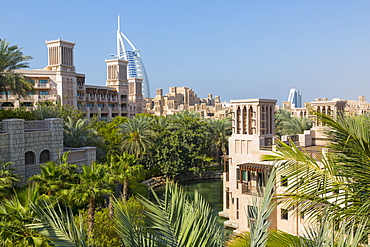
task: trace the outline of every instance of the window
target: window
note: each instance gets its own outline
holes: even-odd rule
[[[247,171],[243,170],[242,173],[243,181],[248,181],[247,178]]]
[[[283,209],[282,207],[281,212],[281,219],[284,220],[288,220],[288,210],[287,209]]]
[[[40,79],[39,82],[41,84],[46,84],[50,81],[44,79]]]
[[[288,178],[285,176],[281,176],[280,180],[281,182],[281,186],[283,187],[287,187],[288,185]]]
[[[261,187],[265,187],[265,174],[262,172],[258,172],[257,177],[258,175],[258,185]]]
[[[10,95],[10,91],[2,91],[0,94],[3,95]]]
[[[115,104],[108,104],[109,107],[115,107]]]
[[[104,107],[104,104],[99,104],[98,102],[98,107]]]
[[[40,163],[44,163],[48,161],[50,161],[50,151],[48,150],[43,150],[40,155]]]
[[[25,153],[25,165],[34,165],[35,163],[35,154],[31,151],[29,151]]]
[[[35,83],[35,79],[26,78],[28,79],[26,79],[30,84],[34,85]]]
[[[89,107],[94,107],[94,103],[86,103],[86,106]]]
[[[35,95],[35,92],[27,92],[27,95]]]
[[[39,95],[49,95],[49,91],[39,91]]]

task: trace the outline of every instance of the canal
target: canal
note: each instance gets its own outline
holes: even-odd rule
[[[215,214],[218,217],[219,221],[223,226],[224,218],[218,216],[218,214],[223,208],[223,202],[222,193],[223,187],[221,179],[213,179],[211,180],[200,180],[188,181],[179,183],[183,188],[188,193],[190,197],[194,197],[194,191],[197,190],[204,198],[210,205],[213,209]],[[156,191],[158,195],[163,195],[164,189],[160,187]],[[226,235],[230,235],[232,232],[232,230],[228,228],[225,231]]]

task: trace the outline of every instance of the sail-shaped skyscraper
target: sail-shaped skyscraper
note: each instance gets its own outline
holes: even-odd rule
[[[132,42],[120,31],[120,16],[118,16],[117,42],[117,55],[113,55],[119,59],[123,59],[128,61],[127,71],[128,73],[128,78],[139,78],[143,79],[142,84],[142,92],[144,98],[150,98],[150,93],[149,82],[147,74],[139,52],[141,50],[136,49]],[[131,50],[126,50],[125,43],[127,43]]]

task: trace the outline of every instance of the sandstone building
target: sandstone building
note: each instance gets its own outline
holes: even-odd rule
[[[225,158],[223,178],[223,211],[218,214],[223,217],[227,218],[224,224],[229,227],[235,228],[239,231],[249,231],[250,227],[248,217],[251,217],[250,210],[253,205],[253,198],[258,197],[257,189],[264,191],[273,163],[265,161],[261,162],[262,155],[268,154],[272,154],[273,146],[273,139],[275,136],[275,108],[276,100],[266,99],[248,99],[246,100],[232,100],[230,109],[232,113],[232,134],[229,140],[229,155]],[[294,208],[286,208],[282,205],[278,205],[273,211],[270,216],[271,224],[270,228],[284,231],[294,235],[301,235],[304,231],[304,227],[306,220],[303,213],[298,206]],[[314,157],[320,157],[321,153],[320,151],[326,144],[323,134],[319,131],[322,127],[317,126],[296,137],[296,144],[303,148]],[[287,182],[278,173],[276,176],[276,192],[278,193],[284,190]]]
[[[143,111],[142,79],[138,78],[127,78],[127,67],[128,61],[116,58],[106,60],[107,72],[106,86],[101,86],[87,85],[85,82],[85,75],[81,73],[77,73],[74,64],[74,49],[75,43],[58,39],[46,42],[48,53],[48,64],[44,69],[26,70],[18,70],[17,72],[22,74],[29,78],[29,82],[34,86],[34,92],[24,98],[14,95],[10,95],[10,92],[0,92],[0,107],[4,108],[24,106],[27,107],[36,107],[38,102],[47,101],[57,101],[62,103],[63,105],[68,104],[85,112],[88,118],[94,116],[111,118],[117,116],[131,117]]]
[[[171,115],[177,112],[185,110],[195,111],[200,113],[202,117],[209,118],[223,118],[227,116],[229,111],[228,107],[224,103],[220,102],[220,97],[216,95],[214,99],[212,94],[208,94],[208,98],[200,98],[195,94],[194,90],[187,87],[169,87],[169,93],[163,96],[163,89],[157,89],[155,98],[149,98],[145,99],[146,103],[145,110],[148,113],[154,114],[158,116],[164,116]]]

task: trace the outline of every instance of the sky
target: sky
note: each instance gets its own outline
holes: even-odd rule
[[[286,101],[291,87],[295,87],[302,95],[305,102],[312,101],[316,98],[331,98],[354,99],[363,95],[370,99],[370,1],[357,1],[327,0],[323,1],[245,0],[186,0],[137,0],[133,1],[101,0],[68,0],[60,1],[26,0],[12,1],[0,0],[0,38],[24,48],[22,53],[34,57],[30,62],[31,69],[44,68],[47,64],[47,52],[45,40],[61,39],[76,42],[75,51],[75,64],[77,72],[86,74],[86,85],[105,85],[106,73],[105,59],[116,52],[117,15],[121,15],[121,30],[140,51],[149,79],[151,96],[154,97],[156,89],[163,88],[166,95],[170,86],[187,86],[195,90],[199,97],[207,97],[207,94],[220,95],[222,101],[252,98],[269,98]]]

